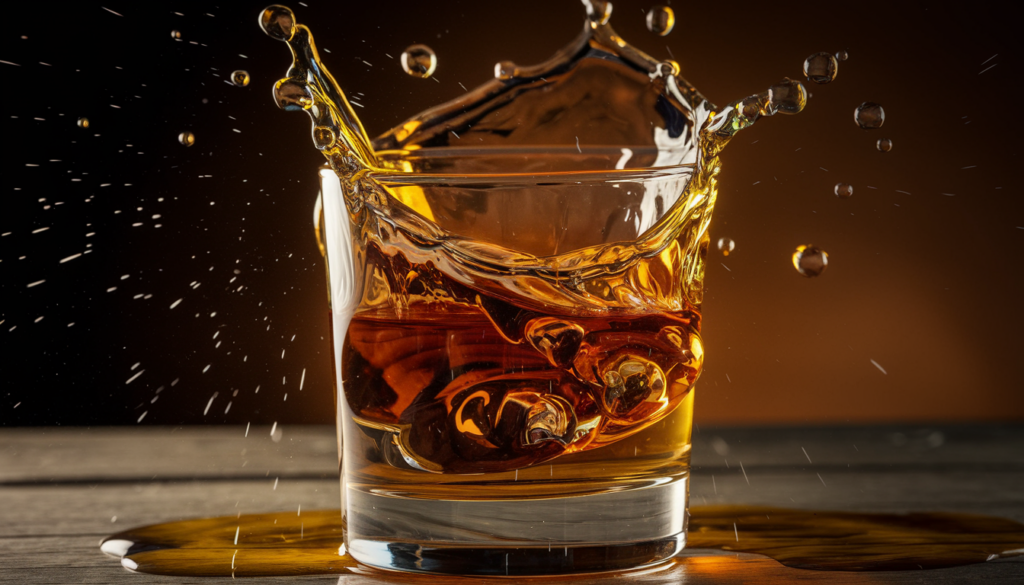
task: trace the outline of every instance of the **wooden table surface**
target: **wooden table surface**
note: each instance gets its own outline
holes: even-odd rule
[[[0,583],[217,583],[219,579],[166,577],[132,573],[98,550],[104,536],[135,526],[193,518],[284,510],[337,508],[339,500],[334,429],[326,427],[286,427],[276,443],[267,427],[238,427],[64,428],[0,429]],[[695,433],[691,504],[760,504],[802,509],[887,512],[950,511],[993,515],[1024,522],[1024,425],[986,425],[982,426],[701,429]],[[855,573],[820,572],[787,568],[764,556],[691,550],[694,561],[676,571],[643,582],[688,583],[828,582],[833,583],[1024,583],[1024,557],[954,568],[926,571]],[[249,583],[296,581],[364,585],[379,581],[371,575],[247,579]],[[623,581],[619,579],[586,579],[586,583]]]

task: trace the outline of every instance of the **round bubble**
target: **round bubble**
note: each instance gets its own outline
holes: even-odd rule
[[[852,185],[844,183],[836,183],[834,190],[835,195],[840,198],[848,198],[853,195],[854,189]]]
[[[855,121],[860,128],[865,129],[878,129],[884,124],[885,118],[885,113],[883,107],[877,103],[869,102],[865,102],[856,108],[855,113]]]
[[[827,84],[834,80],[837,74],[838,68],[838,64],[836,58],[831,54],[824,52],[820,52],[806,58],[803,65],[803,71],[808,80],[818,84]]]
[[[821,275],[826,269],[828,262],[828,254],[820,248],[814,245],[802,245],[797,247],[792,256],[793,265],[802,276],[809,277],[815,277]]]
[[[182,36],[181,32],[177,30],[172,30],[170,34],[172,39],[180,39]]]
[[[237,70],[231,73],[231,82],[235,85],[239,87],[246,87],[250,82],[250,76],[247,71],[243,70]]]
[[[194,134],[190,131],[183,131],[178,136],[178,142],[187,147],[194,145],[196,138]]]
[[[721,237],[717,242],[717,247],[719,251],[721,251],[724,256],[728,256],[735,248],[735,242],[731,238],[725,237]]]
[[[675,25],[675,17],[674,12],[670,7],[664,6],[656,6],[648,11],[646,18],[647,29],[660,36],[666,36],[672,31]]]
[[[320,150],[325,150],[334,146],[337,140],[337,136],[332,128],[325,126],[316,126],[313,130],[313,137],[314,145]]]
[[[410,76],[420,78],[428,78],[435,70],[437,66],[437,57],[433,50],[428,46],[421,44],[414,44],[405,49],[400,58],[400,62],[404,71]]]
[[[769,89],[770,113],[796,114],[802,111],[806,105],[807,101],[807,92],[803,85],[798,81],[792,80],[785,77],[782,81],[774,85]]]
[[[839,61],[846,61],[849,57],[849,53],[845,50],[841,50],[837,52],[836,51],[835,58]]]
[[[886,138],[877,140],[876,145],[877,149],[881,152],[888,152],[892,149],[893,145],[893,140]]]
[[[77,126],[84,129],[88,129],[90,125],[90,123],[89,119],[85,117],[78,118],[77,125]]]

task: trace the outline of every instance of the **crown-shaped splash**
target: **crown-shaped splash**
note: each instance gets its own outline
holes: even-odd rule
[[[764,92],[734,103],[720,111],[680,75],[680,65],[672,60],[657,60],[627,43],[611,27],[612,3],[595,0],[582,0],[587,16],[581,34],[547,61],[533,66],[519,66],[506,60],[496,64],[494,79],[449,102],[424,111],[371,141],[341,88],[321,62],[310,29],[298,23],[291,9],[278,5],[268,7],[260,14],[260,25],[269,36],[288,43],[294,59],[287,76],[274,85],[275,102],[284,110],[306,110],[313,120],[312,140],[338,173],[348,175],[361,169],[415,170],[408,163],[398,164],[402,155],[420,148],[537,146],[582,148],[600,146],[628,147],[637,154],[629,166],[656,167],[690,163],[706,169],[735,132],[770,114],[799,112],[806,103],[806,92],[799,82],[786,79]],[[644,158],[643,149],[648,148],[654,155]]]

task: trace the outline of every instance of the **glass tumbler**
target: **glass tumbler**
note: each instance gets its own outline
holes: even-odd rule
[[[685,547],[693,389],[703,363],[700,314],[708,226],[714,201],[714,177],[697,185],[692,164],[656,167],[656,148],[579,147],[444,148],[379,153],[382,168],[342,176],[327,168],[320,170],[321,194],[316,210],[317,234],[327,261],[345,545],[355,560],[378,568],[468,575],[539,575],[620,570],[664,561]]]

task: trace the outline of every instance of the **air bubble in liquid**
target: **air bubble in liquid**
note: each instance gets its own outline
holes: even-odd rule
[[[826,252],[820,248],[814,245],[800,245],[792,255],[793,265],[802,276],[809,277],[814,277],[818,276],[824,272],[828,263],[828,256]]]
[[[646,18],[647,28],[652,32],[661,36],[666,36],[673,30],[675,23],[675,17],[674,12],[670,7],[664,6],[656,6],[648,11]]]
[[[785,77],[782,81],[772,86],[769,90],[769,115],[776,113],[791,114],[795,114],[801,112],[807,104],[807,92],[803,85],[798,81],[792,80]]]
[[[405,49],[400,58],[400,62],[404,71],[412,77],[427,78],[435,71],[437,64],[437,57],[433,50],[428,46],[421,44],[414,44]]]
[[[177,30],[172,30],[170,34],[172,39],[180,39],[182,36],[181,32]]]
[[[237,70],[232,72],[230,77],[233,84],[239,87],[246,87],[250,82],[250,76],[247,71],[243,70]]]
[[[337,136],[335,132],[332,128],[325,126],[316,126],[313,130],[313,137],[314,145],[320,150],[325,150],[331,148],[337,142]]]
[[[194,144],[196,139],[194,134],[190,131],[183,131],[178,136],[178,140],[183,146],[189,147]]]
[[[851,185],[843,183],[837,183],[834,189],[835,195],[840,198],[848,198],[853,195],[854,189]]]
[[[855,113],[855,122],[863,129],[875,129],[879,128],[884,124],[885,118],[885,112],[881,105],[871,102],[865,102],[856,108]]]
[[[825,84],[829,83],[835,79],[838,69],[838,64],[836,58],[831,54],[824,52],[820,52],[806,58],[803,65],[803,71],[808,80],[818,84]]]
[[[730,252],[735,249],[735,242],[730,238],[724,237],[717,240],[717,247],[719,251],[721,251],[724,256],[728,256]]]
[[[849,56],[848,52],[844,50],[840,50],[835,54],[835,58],[839,61],[846,61],[849,57]]]
[[[877,149],[881,152],[888,152],[892,149],[893,145],[893,140],[886,138],[877,140],[876,145]]]
[[[90,125],[90,123],[89,119],[85,117],[78,118],[77,125],[77,126],[84,129],[88,129]]]

